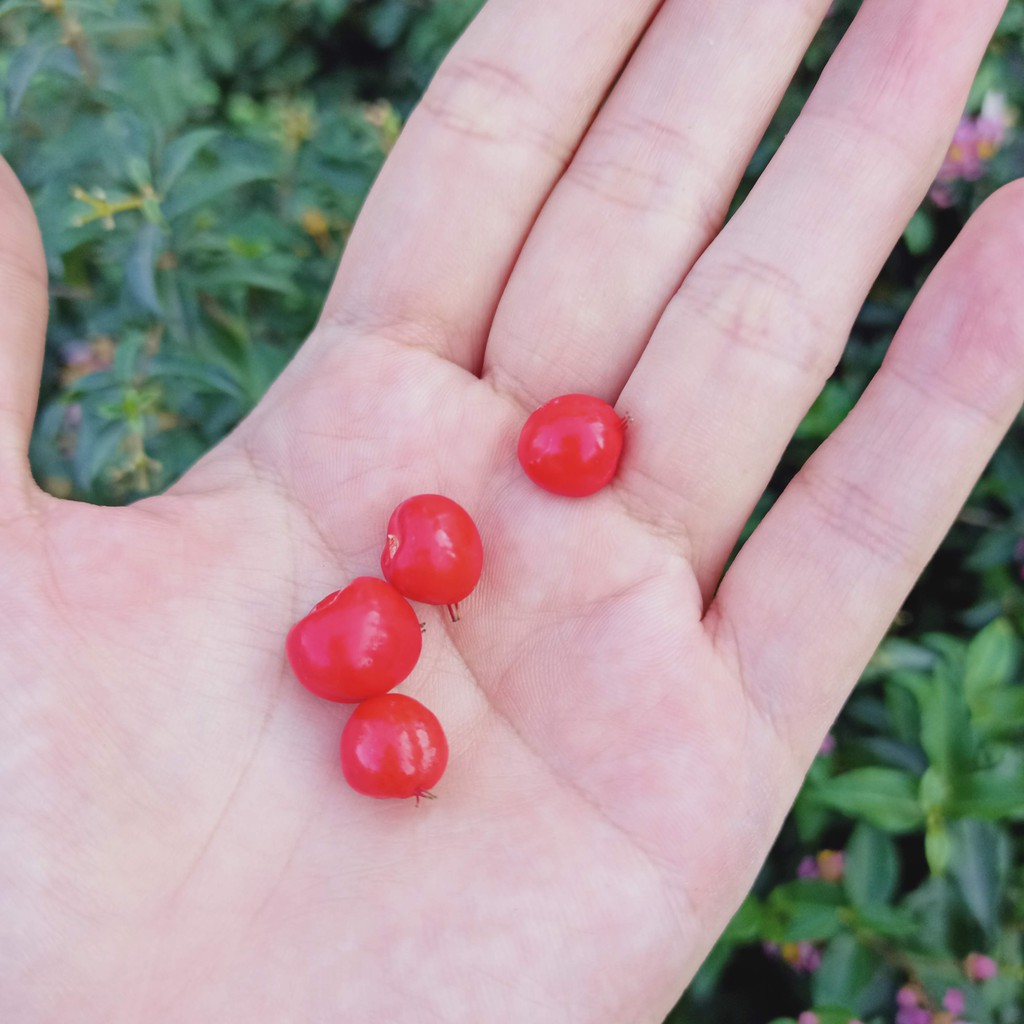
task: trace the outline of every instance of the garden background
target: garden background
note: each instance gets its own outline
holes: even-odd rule
[[[0,1],[0,150],[29,189],[43,228],[53,296],[42,396],[31,458],[40,483],[54,494],[104,503],[126,502],[162,489],[250,410],[311,328],[361,202],[413,103],[481,0],[84,0]],[[1023,1024],[1024,1016],[1024,695],[1020,640],[1024,619],[1024,450],[1016,430],[994,460],[835,726],[754,891],[670,1020],[754,1024],[780,1019],[823,1024]],[[1024,174],[1024,135],[1014,127],[1024,103],[1024,0],[1012,0],[939,181],[915,217],[865,305],[840,368],[801,427],[758,514],[845,414],[877,366],[916,289],[977,205],[1000,184]],[[771,156],[854,12],[853,1],[836,3],[744,181],[747,189]]]

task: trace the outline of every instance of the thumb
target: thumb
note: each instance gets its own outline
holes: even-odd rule
[[[42,242],[34,212],[28,198],[10,167],[0,157],[0,505],[13,493],[24,492],[31,482],[28,460],[28,446],[37,404],[48,310],[47,277]]]

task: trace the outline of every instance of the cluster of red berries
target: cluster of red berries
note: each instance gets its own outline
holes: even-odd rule
[[[360,577],[322,600],[288,632],[287,655],[297,679],[314,694],[330,701],[358,704],[341,736],[341,764],[346,781],[359,793],[378,798],[427,797],[448,766],[448,743],[440,722],[429,709],[409,696],[390,692],[411,674],[421,654],[423,628],[409,601],[446,606],[453,622],[458,621],[458,606],[476,587],[484,564],[481,537],[469,513],[450,498],[425,493],[403,501],[390,516],[380,564],[384,578]],[[588,395],[568,395],[550,401],[529,416],[518,441],[518,460],[529,478],[541,488],[559,495],[577,497],[596,493],[613,478],[621,455],[625,423],[606,402]]]

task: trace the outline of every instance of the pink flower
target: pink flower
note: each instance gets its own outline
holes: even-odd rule
[[[1002,94],[991,92],[984,99],[982,110],[977,117],[965,116],[959,123],[949,150],[930,193],[933,202],[940,207],[947,207],[953,204],[953,195],[950,184],[959,180],[977,181],[984,175],[988,161],[992,159],[1005,140],[1010,123],[1009,113],[1005,98]]]
[[[811,1011],[806,1011],[800,1014],[798,1018],[797,1024],[819,1024],[819,1019],[817,1015]]]
[[[955,194],[950,184],[936,181],[930,190],[929,195],[933,204],[941,209],[950,209],[955,203]]]
[[[962,991],[958,989],[948,989],[943,1000],[943,1005],[945,1009],[955,1016],[960,1014],[964,1011],[966,1003],[964,995]]]
[[[964,965],[965,974],[972,982],[984,982],[990,980],[998,974],[998,966],[993,959],[985,955],[977,953],[971,953],[966,959]]]
[[[814,857],[806,856],[799,862],[796,874],[799,879],[822,879],[829,882],[838,882],[842,880],[845,869],[845,855],[842,851],[822,850]]]
[[[829,732],[822,742],[817,756],[822,757],[827,757],[834,753],[837,745],[835,737]]]
[[[787,955],[787,948],[783,946],[783,956],[798,973],[810,974],[818,970],[821,964],[821,953],[814,945],[808,942],[801,942],[797,944],[795,958],[791,952]]]
[[[799,863],[797,870],[797,877],[800,879],[816,879],[820,877],[820,873],[817,859],[812,856],[805,856]]]
[[[817,854],[817,864],[821,878],[829,882],[838,882],[843,879],[845,868],[845,854],[841,851],[823,850]]]
[[[966,116],[959,123],[946,158],[937,177],[939,183],[949,183],[960,179],[975,181],[981,178],[984,172],[984,163],[979,151],[979,135],[975,119]]]
[[[762,947],[767,955],[780,958],[789,964],[796,972],[808,974],[817,970],[821,963],[821,953],[812,943],[803,941],[798,943],[791,942],[780,945],[773,943],[764,943]]]
[[[61,348],[63,367],[61,374],[62,383],[66,386],[86,375],[108,369],[112,366],[116,349],[115,343],[108,337],[103,336],[90,340],[79,340],[66,342]]]
[[[933,1024],[933,1017],[930,1011],[925,1008],[905,1008],[898,1011],[896,1018],[896,1024]]]
[[[908,985],[903,987],[897,992],[896,999],[897,1006],[901,1008],[915,1008],[920,1006],[920,998],[918,992],[911,986]]]
[[[908,985],[903,987],[897,992],[896,1001],[899,1008],[896,1017],[896,1024],[933,1024],[933,1018],[931,1012],[921,1005],[922,1001],[920,992],[913,986]]]

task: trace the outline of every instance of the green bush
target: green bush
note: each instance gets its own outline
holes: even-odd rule
[[[366,191],[432,71],[479,5],[479,0],[253,0],[241,5],[206,0],[8,0],[0,5],[0,70],[7,100],[0,116],[0,147],[33,196],[43,230],[54,301],[33,457],[36,476],[53,493],[100,502],[125,502],[166,487],[252,407],[310,330]],[[1021,676],[1021,535],[1024,530],[1024,455],[1013,437],[1004,445],[872,664],[820,756],[758,884],[671,1019],[744,1023],[792,1018],[813,1008],[819,1024],[893,1021],[902,999],[905,1019],[1005,1024],[1024,1023],[1024,840],[1024,687]],[[979,180],[947,183],[920,208],[861,313],[842,364],[803,424],[760,511],[813,449],[842,419],[876,368],[917,287],[979,202],[1000,184],[1024,173],[1024,145],[1011,129],[1005,142],[987,151]],[[1002,93],[1011,111],[1024,109],[1024,0],[1013,0],[980,74],[969,113],[978,114],[987,95]],[[836,5],[748,172],[741,197],[774,152],[853,14],[851,2]]]

